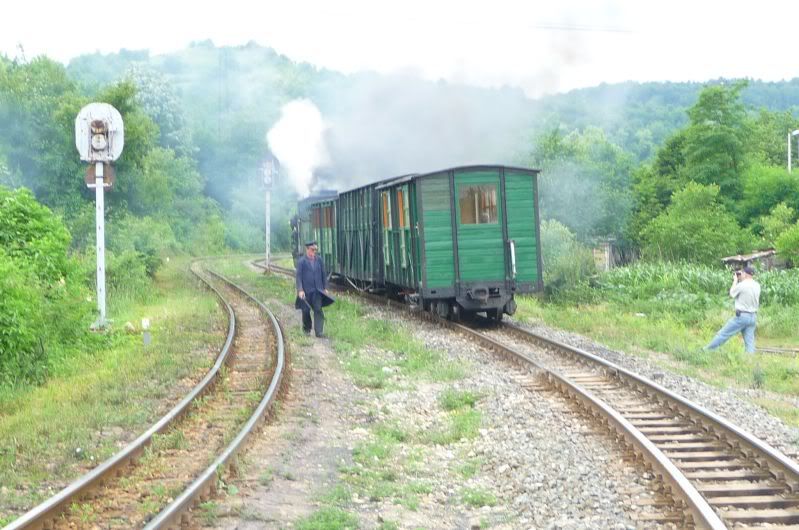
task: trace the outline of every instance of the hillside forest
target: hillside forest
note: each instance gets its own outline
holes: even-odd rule
[[[314,168],[310,188],[343,189],[392,176],[478,162],[541,168],[540,200],[548,300],[554,303],[575,303],[598,284],[589,248],[607,238],[646,264],[679,263],[721,269],[720,257],[772,247],[788,265],[799,262],[799,176],[787,171],[787,133],[798,128],[799,79],[778,83],[721,79],[705,83],[628,83],[595,87],[531,100],[518,88],[483,88],[366,72],[347,75],[296,62],[254,42],[241,47],[218,47],[208,40],[163,56],[141,51],[83,55],[64,65],[44,57],[0,57],[0,388],[40,384],[57,361],[78,349],[100,348],[110,337],[87,332],[94,315],[94,194],[84,184],[85,169],[74,146],[74,116],[89,101],[108,102],[121,112],[125,125],[125,151],[116,166],[117,181],[106,197],[109,311],[131,299],[143,299],[163,262],[175,256],[262,251],[264,226],[261,164],[268,153],[267,136],[289,102],[311,101],[324,119],[324,153]],[[289,218],[299,195],[294,175],[284,167],[273,190],[272,243],[277,250],[289,247]]]

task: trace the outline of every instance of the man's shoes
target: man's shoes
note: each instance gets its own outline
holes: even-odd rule
[[[303,335],[310,336],[311,330],[306,330],[304,328],[303,332],[305,334]]]
[[[325,334],[321,333],[320,334],[316,334],[316,337],[319,338],[327,338],[327,336]]]

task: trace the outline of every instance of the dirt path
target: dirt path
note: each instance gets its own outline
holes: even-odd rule
[[[277,416],[249,446],[239,476],[230,481],[239,492],[221,500],[216,521],[208,521],[218,528],[244,529],[285,528],[287,523],[308,515],[319,507],[318,497],[336,483],[338,466],[349,464],[357,433],[352,431],[354,404],[359,398],[360,391],[343,376],[328,340],[307,339],[301,344],[292,343],[292,387]],[[277,303],[270,303],[286,330],[299,325],[299,314]]]

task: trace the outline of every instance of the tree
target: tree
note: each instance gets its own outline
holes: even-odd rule
[[[767,214],[782,201],[792,206],[799,204],[799,175],[788,173],[785,167],[779,166],[767,166],[754,163],[745,173],[742,189],[742,197],[735,209],[739,220],[742,224],[748,224],[754,221],[759,217]]]
[[[750,133],[750,128],[747,121],[745,108],[741,100],[741,92],[747,85],[747,81],[740,81],[728,86],[721,85],[705,87],[700,94],[697,103],[687,111],[691,122],[686,130],[685,157],[686,161],[685,168],[686,174],[690,180],[707,185],[716,183],[719,187],[721,200],[728,205],[742,197],[743,173],[746,167],[747,154],[750,147],[746,140]]]
[[[771,247],[775,247],[777,238],[789,228],[796,219],[796,211],[783,202],[774,207],[768,216],[761,217],[755,225],[761,234],[765,245]]]
[[[782,257],[788,260],[794,265],[799,264],[799,222],[798,222],[782,232],[782,234],[776,239],[776,249],[778,254]]]
[[[126,78],[136,86],[136,100],[141,108],[158,126],[160,133],[160,145],[171,149],[181,156],[191,156],[195,150],[182,108],[173,88],[164,75],[152,68],[146,68],[136,63],[127,71]]]
[[[543,217],[558,220],[570,228],[580,240],[586,241],[594,237],[622,237],[632,206],[630,187],[633,162],[632,156],[607,140],[603,131],[597,128],[589,128],[581,132],[576,131],[562,137],[556,129],[543,134],[536,140],[531,165],[541,167],[541,208]]]
[[[751,121],[750,136],[746,139],[749,149],[751,158],[759,164],[778,167],[785,167],[787,159],[787,147],[786,143],[789,132],[799,128],[799,122],[790,111],[772,112],[762,108],[756,117]],[[791,137],[791,141],[795,142],[795,138]]]
[[[715,185],[703,185],[690,182],[685,188],[674,194],[672,204],[643,230],[642,234],[644,255],[651,259],[663,259],[669,261],[685,261],[709,264],[717,263],[720,258],[743,250],[750,251],[753,238],[751,234],[740,228],[733,216],[719,203],[719,187]]]
[[[683,168],[685,164],[685,149],[686,137],[684,132],[680,131],[667,140],[663,147],[658,150],[654,161],[650,164],[639,167],[633,174],[633,207],[628,232],[630,239],[640,243],[642,232],[649,222],[660,214],[670,204],[673,193],[685,185]]]

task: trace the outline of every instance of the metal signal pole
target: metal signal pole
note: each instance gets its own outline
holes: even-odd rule
[[[98,318],[93,327],[101,330],[107,325],[106,314],[105,241],[104,228],[104,200],[105,188],[113,185],[114,171],[111,163],[118,159],[124,147],[124,125],[120,113],[111,105],[104,103],[92,103],[82,108],[75,120],[75,141],[81,160],[89,163],[86,179],[87,187],[95,189],[96,203],[96,248],[97,260],[96,279]]]
[[[97,299],[99,315],[96,327],[101,328],[105,327],[106,319],[105,267],[104,204],[104,189],[105,185],[104,181],[103,162],[96,162],[95,169],[96,218],[97,275],[96,273]]]

